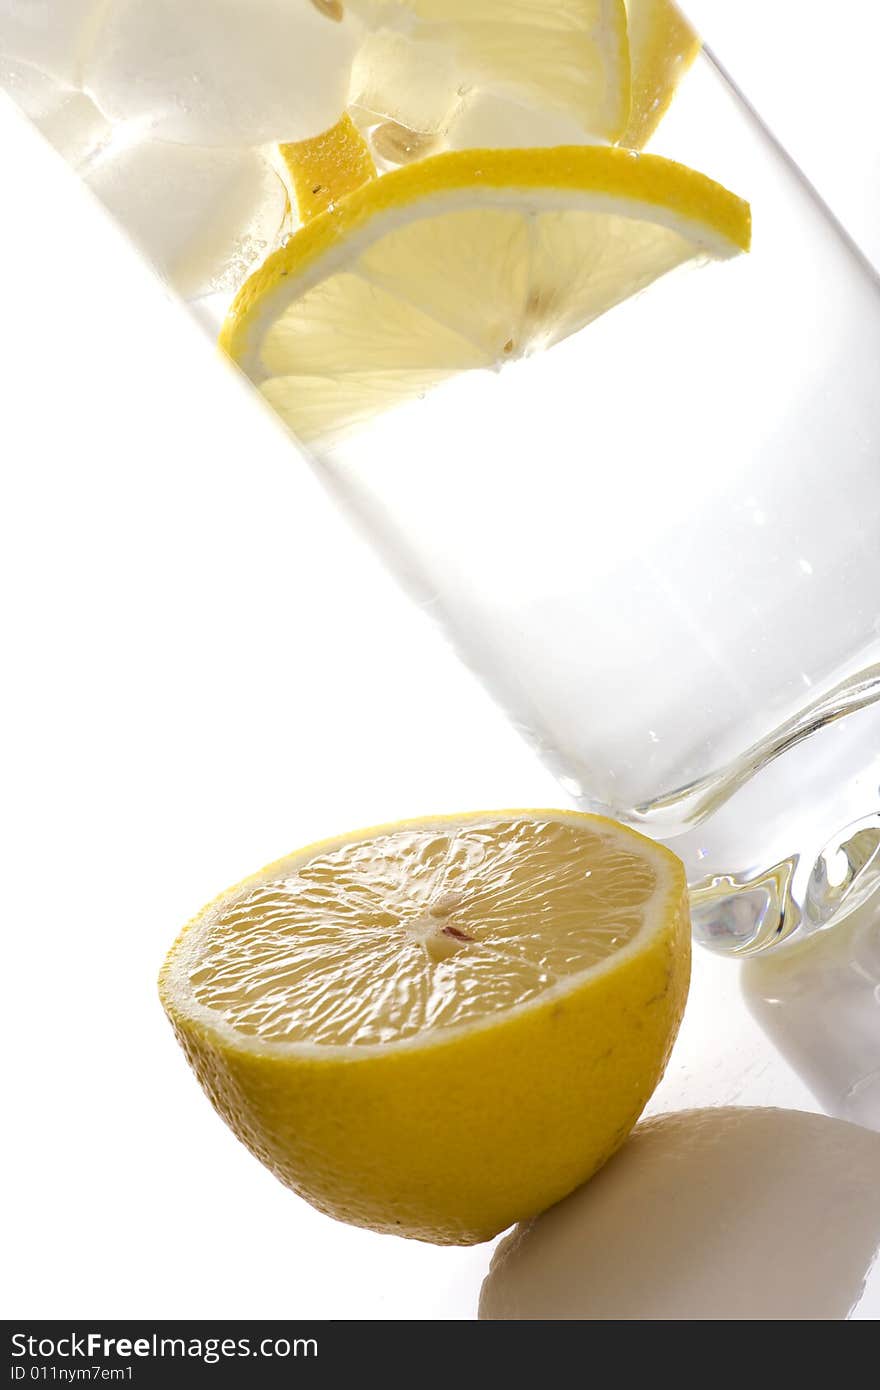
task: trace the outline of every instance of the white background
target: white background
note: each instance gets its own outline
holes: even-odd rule
[[[875,65],[880,35],[880,12],[874,0],[698,0],[685,0],[684,8],[747,97],[810,178],[866,254],[880,266],[880,122],[876,102],[877,77]]]
[[[0,108],[4,201],[0,240],[4,287],[0,353],[6,678],[4,684],[5,993],[7,1262],[4,1312],[9,1316],[472,1317],[490,1250],[438,1250],[340,1227],[290,1195],[242,1149],[211,1110],[186,1067],[155,997],[154,976],[180,924],[219,889],[303,841],[376,820],[487,805],[561,803],[561,793],[336,515],[304,461],[82,191],[75,179],[9,109]],[[772,91],[779,123],[804,143],[799,155],[869,252],[880,255],[877,227],[877,136],[869,2],[830,6],[743,3],[728,60],[748,89],[743,59],[753,53],[755,86]],[[818,1109],[814,1094],[754,1022],[740,998],[736,967],[699,953],[688,1019],[654,1109],[737,1102]]]

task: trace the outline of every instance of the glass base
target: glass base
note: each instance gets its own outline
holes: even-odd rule
[[[791,938],[831,927],[874,898],[880,913],[880,704],[874,703],[856,713],[832,720],[778,756],[697,825],[683,834],[661,838],[685,860],[691,891],[694,937],[715,952],[740,954],[761,950]]]
[[[727,874],[691,881],[691,910],[694,935],[705,946],[722,953],[746,953],[763,949],[788,939],[795,932],[803,933],[831,927],[873,900],[880,914],[880,812],[838,830],[814,858],[812,853],[794,852],[763,872],[747,876]]]

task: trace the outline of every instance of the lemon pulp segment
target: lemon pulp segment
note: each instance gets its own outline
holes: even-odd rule
[[[672,101],[676,88],[701,49],[700,39],[673,0],[627,0],[629,42],[631,66],[631,111],[619,143],[639,150],[647,143]]]

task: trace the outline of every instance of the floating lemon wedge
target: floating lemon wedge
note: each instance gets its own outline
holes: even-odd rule
[[[631,109],[626,128],[620,138],[620,144],[640,150],[648,141],[671,103],[678,84],[700,51],[700,40],[673,0],[627,0],[629,45],[631,69]]]
[[[291,182],[300,222],[304,224],[376,176],[376,168],[365,140],[347,113],[333,127],[315,137],[303,141],[280,144],[279,151]]]

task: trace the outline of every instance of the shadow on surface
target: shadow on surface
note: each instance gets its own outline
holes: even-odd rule
[[[482,1289],[479,1316],[484,1319],[845,1319],[859,1299],[880,1241],[880,1135],[821,1115],[773,1109],[719,1108],[665,1115],[643,1122],[621,1152],[589,1183],[534,1221],[518,1227],[498,1248]]]
[[[880,1131],[880,893],[875,892],[869,900],[837,925],[775,951],[746,960],[741,977],[743,996],[752,1015],[827,1112]]]

